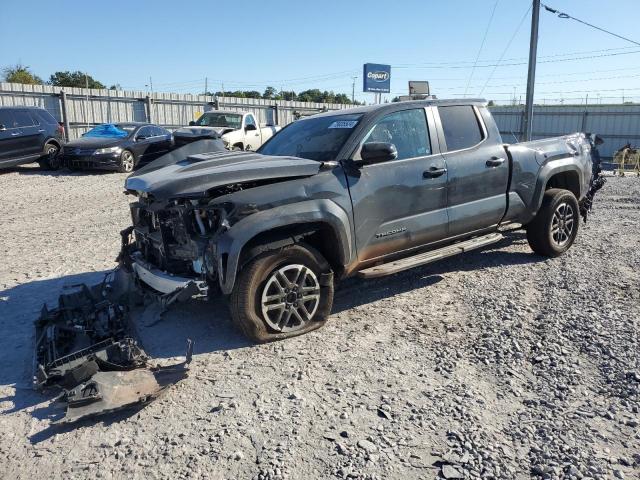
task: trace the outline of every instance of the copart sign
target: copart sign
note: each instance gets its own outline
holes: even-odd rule
[[[391,67],[390,65],[375,64],[371,63],[366,63],[363,67],[363,92],[390,93]]]

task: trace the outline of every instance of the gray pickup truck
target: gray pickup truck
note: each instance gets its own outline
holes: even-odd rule
[[[322,325],[330,315],[336,281],[354,275],[368,278],[388,275],[499,241],[506,225],[524,226],[532,251],[552,258],[565,252],[575,240],[581,213],[585,218],[595,191],[605,181],[592,172],[593,140],[584,133],[512,145],[505,145],[484,100],[454,100],[412,101],[362,107],[316,115],[288,125],[255,153],[221,151],[195,155],[141,169],[126,180],[126,191],[138,197],[131,205],[133,226],[123,231],[122,266],[143,287],[167,304],[173,301],[221,294],[229,297],[232,318],[248,337],[261,343],[308,332]]]

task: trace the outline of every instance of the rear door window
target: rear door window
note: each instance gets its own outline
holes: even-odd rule
[[[48,125],[59,124],[56,120],[50,113],[45,110],[41,109],[33,109],[32,112],[40,124],[50,124]]]
[[[15,127],[27,127],[34,126],[34,121],[26,110],[15,110],[14,113],[14,123]]]
[[[447,151],[461,150],[475,146],[483,140],[484,134],[473,106],[444,106],[438,108],[447,147]]]

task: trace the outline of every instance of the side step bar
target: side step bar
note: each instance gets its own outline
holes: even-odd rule
[[[492,233],[484,236],[478,237],[424,253],[371,267],[358,272],[358,276],[364,278],[374,278],[397,273],[415,267],[427,264],[449,257],[485,246],[500,241],[504,236],[500,233]]]

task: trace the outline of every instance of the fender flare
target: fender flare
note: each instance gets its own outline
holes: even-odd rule
[[[580,198],[584,195],[582,182],[580,181],[582,173],[578,165],[576,165],[575,161],[572,157],[562,159],[554,160],[545,163],[539,170],[531,204],[532,211],[531,212],[534,216],[540,209],[548,181],[556,174],[567,172],[573,172],[577,174],[579,180]]]
[[[216,243],[216,260],[219,276],[220,288],[224,294],[230,294],[233,289],[239,265],[240,257],[243,247],[250,241],[258,235],[282,226],[307,224],[311,223],[328,225],[334,232],[339,241],[338,250],[340,261],[344,265],[350,262],[353,257],[353,245],[350,222],[348,214],[334,202],[326,199],[319,199],[306,201],[262,211],[251,215],[241,220],[220,236]]]

